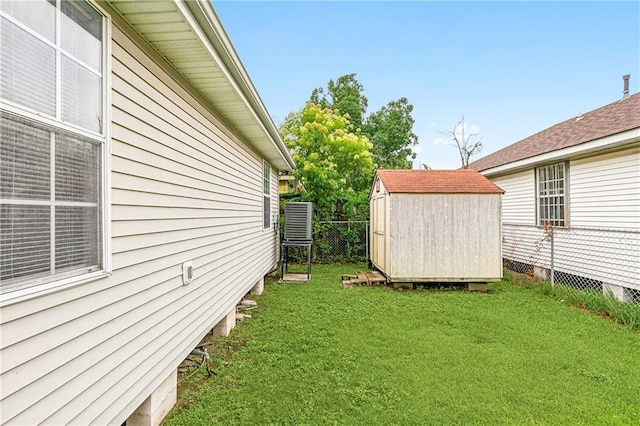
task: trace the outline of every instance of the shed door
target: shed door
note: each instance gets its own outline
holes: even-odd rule
[[[372,261],[379,269],[384,269],[385,263],[385,223],[386,225],[385,216],[385,197],[379,197],[373,200],[372,231]]]

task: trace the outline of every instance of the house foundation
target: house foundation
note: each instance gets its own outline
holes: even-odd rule
[[[215,336],[228,336],[231,331],[236,325],[236,308],[234,307],[231,311],[230,310],[224,318],[217,323],[213,329],[212,334]]]
[[[177,369],[171,373],[133,413],[126,421],[126,426],[158,426],[175,404],[177,400]]]
[[[251,290],[251,295],[259,295],[263,294],[264,288],[264,277],[262,277],[253,287]]]
[[[550,279],[549,274],[550,276],[549,270],[546,268],[537,266],[533,266],[533,272],[534,278],[540,280],[545,281]]]
[[[621,286],[615,285],[613,284],[603,283],[603,292],[605,295],[609,294],[619,301],[625,302],[627,298],[627,292],[625,292],[625,288]]]

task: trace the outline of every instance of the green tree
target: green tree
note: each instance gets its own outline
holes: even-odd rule
[[[370,115],[363,127],[363,131],[370,139],[373,145],[373,155],[378,167],[382,169],[411,169],[413,165],[412,160],[417,157],[411,148],[419,143],[417,136],[412,132],[414,121],[411,115],[414,107],[403,97],[396,101],[392,101],[378,111]]]
[[[350,121],[357,128],[361,128],[363,134],[367,136],[372,143],[374,158],[378,168],[389,169],[410,169],[416,156],[412,149],[418,143],[418,139],[412,130],[415,122],[411,115],[413,107],[405,97],[390,102],[378,111],[366,116],[368,101],[364,94],[364,87],[356,78],[356,73],[342,75],[336,81],[332,80],[328,82],[326,91],[321,87],[313,90],[310,98],[311,102],[330,108],[339,110],[341,114],[347,114]]]
[[[321,106],[339,110],[340,114],[347,114],[351,123],[357,128],[362,127],[368,104],[368,99],[363,95],[364,87],[357,81],[355,73],[340,76],[335,82],[332,78],[328,83],[326,93],[322,87],[314,89],[311,94],[310,101]]]
[[[372,146],[367,137],[360,133],[350,122],[347,115],[310,101],[303,110],[289,115],[280,126],[280,133],[297,164],[294,174],[304,185],[306,192],[300,195],[300,201],[311,201],[314,205],[314,217],[318,220],[358,219],[357,214],[365,215],[368,210],[367,201],[368,190],[374,171],[374,164],[371,150]]]

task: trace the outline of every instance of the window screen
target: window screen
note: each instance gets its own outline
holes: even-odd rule
[[[566,188],[566,175],[564,162],[537,168],[538,219],[538,225],[543,227],[547,221],[553,226],[566,226],[567,222],[566,218],[567,204],[565,188]]]
[[[81,1],[4,1],[0,1],[0,61],[0,96],[5,104],[0,112],[0,278],[3,287],[39,278],[39,283],[98,270],[103,267],[103,234],[102,230],[103,162],[105,147],[103,107],[104,80],[103,75],[103,16],[89,4]]]
[[[263,228],[265,229],[271,227],[271,200],[270,193],[271,173],[271,169],[270,165],[265,162],[263,164]]]

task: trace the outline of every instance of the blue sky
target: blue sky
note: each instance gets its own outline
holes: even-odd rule
[[[215,9],[274,122],[278,124],[291,112],[303,107],[313,89],[345,74],[356,73],[369,103],[368,114],[391,101],[405,96],[413,106],[414,130],[419,139],[414,169],[425,163],[434,168],[456,168],[461,166],[456,148],[447,144],[445,133],[451,130],[464,114],[467,126],[474,126],[483,138],[484,150],[477,159],[571,117],[619,100],[622,94],[622,75],[631,73],[631,93],[638,92],[640,85],[640,2],[479,2],[360,2],[246,2],[212,1]]]

